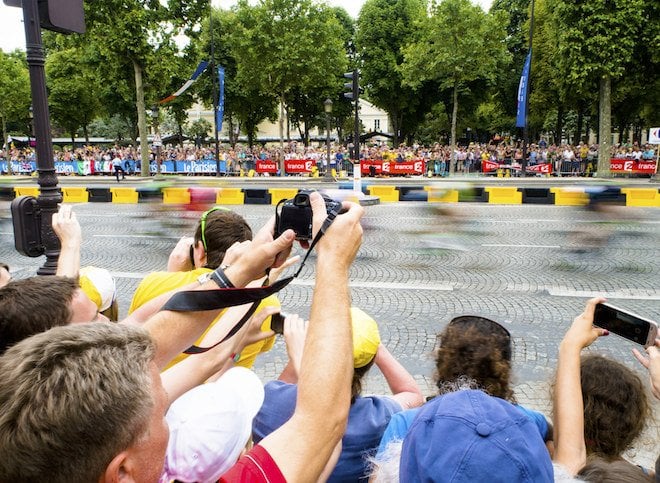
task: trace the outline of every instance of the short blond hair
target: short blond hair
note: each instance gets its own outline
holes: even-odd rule
[[[147,429],[154,402],[150,369],[154,356],[154,345],[148,333],[140,328],[122,324],[96,323],[57,327],[28,338],[10,348],[0,359],[0,455],[0,481],[88,482],[98,480],[114,457],[132,445]]]

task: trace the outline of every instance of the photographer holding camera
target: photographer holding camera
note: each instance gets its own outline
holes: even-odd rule
[[[251,228],[242,216],[223,207],[215,207],[202,214],[193,238],[186,237],[181,239],[170,255],[168,262],[168,272],[154,272],[148,275],[141,281],[134,294],[129,310],[129,315],[149,301],[162,294],[174,289],[178,289],[207,277],[217,268],[221,266],[227,250],[233,245],[252,240],[253,236]],[[251,368],[258,354],[271,350],[275,337],[269,337],[249,345],[241,352],[237,364],[242,367]],[[256,311],[269,307],[279,307],[280,303],[276,295],[271,295],[262,301]],[[180,353],[167,367],[169,368],[189,356]],[[264,332],[270,331],[270,317],[266,317],[262,326]],[[208,330],[195,343],[198,347]],[[217,323],[219,316],[213,323]]]

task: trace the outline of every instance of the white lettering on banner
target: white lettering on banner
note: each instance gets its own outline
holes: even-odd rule
[[[70,174],[74,174],[75,172],[73,165],[68,163],[55,163],[55,169],[57,173]]]
[[[624,164],[624,168],[622,168],[626,171],[632,171],[633,169],[633,161],[626,161]]]
[[[623,170],[624,168],[623,163],[618,161],[616,162],[612,161],[614,162],[611,162],[611,166],[610,169],[613,170]]]
[[[382,171],[386,173],[389,173],[390,171],[390,163],[388,162],[384,162],[382,165]]]
[[[310,160],[305,162],[305,168],[307,171],[311,171],[312,167],[312,161]]]
[[[288,168],[292,170],[297,169],[301,169],[299,170],[305,169],[307,168],[306,163],[290,163],[288,166]],[[310,163],[309,169],[311,169],[311,165]]]
[[[651,162],[640,162],[638,165],[638,169],[643,170],[654,170],[655,168],[655,163]]]
[[[201,162],[191,161],[190,164],[186,164],[184,167],[184,171],[188,173],[205,173],[216,172],[215,167],[216,169],[215,163],[205,162]]]
[[[423,163],[420,161],[414,163],[414,171],[417,172],[422,172],[423,170]]]
[[[263,161],[260,165],[261,170],[262,169],[269,170],[273,170],[277,169],[277,167],[276,163],[263,163]]]

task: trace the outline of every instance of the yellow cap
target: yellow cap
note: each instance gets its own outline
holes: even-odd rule
[[[377,323],[373,318],[357,307],[352,307],[351,310],[353,341],[353,346],[354,368],[360,368],[365,366],[370,363],[375,356],[381,341]]]

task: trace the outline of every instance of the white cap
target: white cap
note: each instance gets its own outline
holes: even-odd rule
[[[261,407],[264,399],[264,387],[254,372],[242,367],[234,367],[221,376],[218,381],[202,385],[192,389],[177,399],[170,407],[166,415],[170,430],[170,436],[162,480],[178,480],[186,482],[214,482],[236,462],[251,435],[253,418]]]
[[[114,279],[110,272],[106,269],[92,266],[87,266],[80,269],[79,274],[79,284],[82,289],[97,306],[101,312],[109,308],[116,297],[116,288]]]

